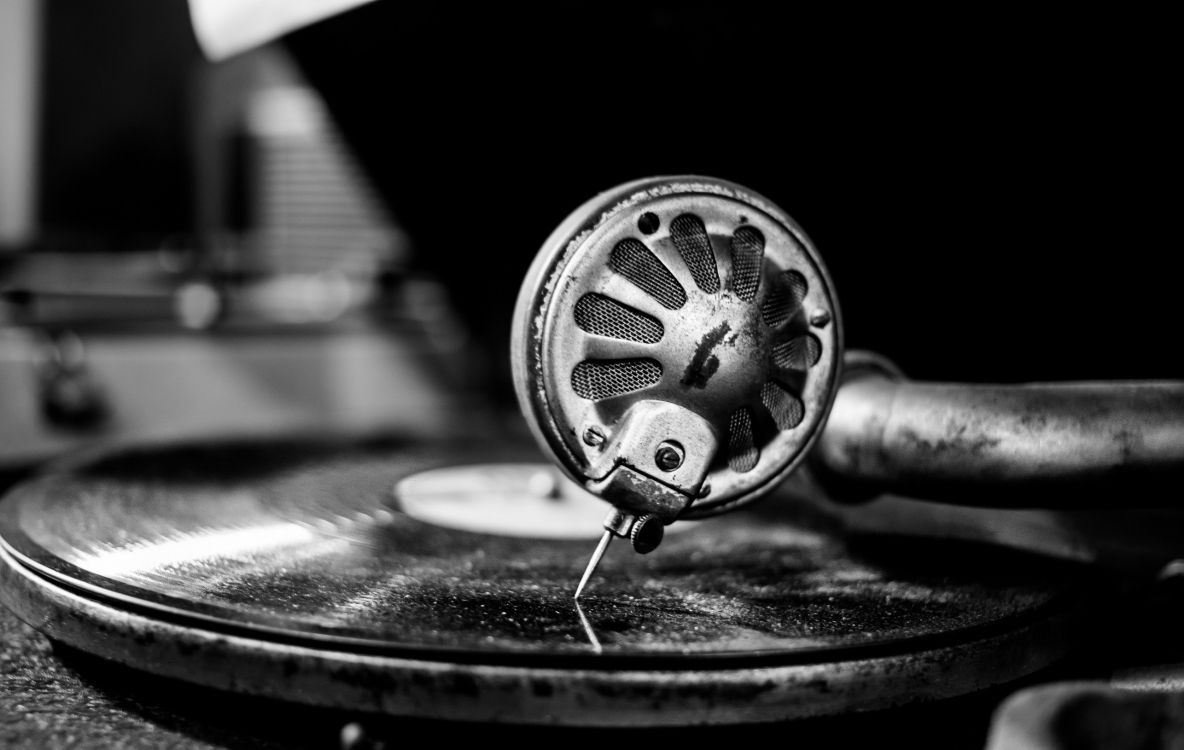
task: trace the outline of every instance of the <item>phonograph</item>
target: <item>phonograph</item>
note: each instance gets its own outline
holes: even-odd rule
[[[1111,615],[1126,590],[1098,561],[1145,567],[1165,564],[1181,535],[1156,509],[1170,504],[1184,465],[1184,384],[1165,382],[976,386],[913,382],[883,356],[845,350],[839,295],[809,237],[783,210],[743,187],[710,177],[644,179],[600,194],[568,216],[541,248],[518,296],[511,350],[518,400],[535,443],[488,435],[441,441],[307,437],[126,446],[71,460],[14,488],[0,504],[0,596],[20,618],[57,642],[140,671],[241,695],[350,712],[514,726],[607,727],[735,726],[835,717],[943,701],[1017,684],[1074,654]],[[1154,534],[1126,540],[1106,512],[1116,507]],[[1098,509],[1067,524],[1055,511],[1068,506]]]

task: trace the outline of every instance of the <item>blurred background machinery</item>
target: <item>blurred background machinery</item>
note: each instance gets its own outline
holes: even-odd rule
[[[13,477],[67,450],[108,441],[295,429],[350,432],[399,428],[432,435],[448,429],[459,408],[472,420],[473,367],[463,365],[466,334],[438,281],[410,270],[408,240],[344,143],[323,102],[278,46],[262,48],[217,65],[202,58],[192,37],[185,3],[107,5],[6,3],[4,87],[3,191],[0,202],[0,470]]]

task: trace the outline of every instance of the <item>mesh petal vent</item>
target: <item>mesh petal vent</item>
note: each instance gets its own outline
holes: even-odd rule
[[[644,389],[656,384],[661,380],[662,369],[659,363],[651,359],[608,360],[585,360],[576,365],[572,373],[572,386],[577,395],[584,399],[597,401]]]

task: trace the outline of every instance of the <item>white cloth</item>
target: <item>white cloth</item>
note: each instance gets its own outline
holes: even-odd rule
[[[189,0],[190,14],[197,39],[207,57],[212,60],[221,60],[270,41],[288,32],[374,0]]]

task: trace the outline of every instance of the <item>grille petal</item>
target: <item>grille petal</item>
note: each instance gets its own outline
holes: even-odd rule
[[[750,226],[741,226],[733,235],[731,242],[732,268],[730,283],[730,288],[740,299],[750,302],[754,299],[759,285],[765,244],[765,238],[759,230]]]
[[[761,400],[779,430],[789,430],[798,426],[803,421],[805,409],[801,400],[774,381],[769,381],[762,387]]]
[[[808,289],[807,282],[803,275],[793,270],[783,272],[778,278],[773,287],[762,304],[762,316],[767,325],[774,327],[782,325],[800,307]]]
[[[576,365],[572,373],[572,386],[577,395],[584,399],[597,401],[640,390],[657,384],[661,380],[662,368],[657,361],[650,359],[632,359],[628,360],[585,360]]]
[[[696,285],[704,292],[713,294],[719,291],[720,283],[713,250],[704,223],[699,217],[692,214],[684,214],[675,218],[671,223],[671,238],[691,273]]]
[[[687,298],[685,290],[661,261],[641,242],[633,238],[626,238],[617,243],[610,254],[609,265],[611,269],[651,296],[667,309],[676,310],[685,305]]]
[[[757,465],[760,455],[759,449],[755,446],[751,414],[747,408],[742,408],[733,412],[730,417],[729,428],[728,465],[733,470],[740,473],[751,471]]]
[[[618,339],[651,344],[660,342],[664,334],[664,328],[661,322],[646,314],[625,305],[609,297],[596,293],[588,293],[581,297],[575,306],[574,315],[577,325],[586,332]]]
[[[810,334],[806,334],[773,346],[773,357],[776,364],[782,368],[804,372],[820,360],[822,351],[822,344],[818,338]]]

